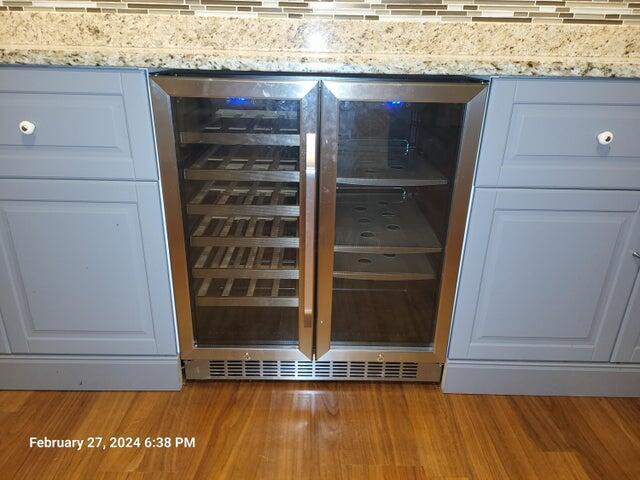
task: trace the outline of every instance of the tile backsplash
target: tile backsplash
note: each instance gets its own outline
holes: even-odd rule
[[[385,21],[402,20],[429,21],[548,23],[599,24],[640,24],[640,1],[608,0],[398,0],[282,0],[112,0],[108,1],[54,0],[0,0],[0,11],[37,11],[139,14],[173,14],[207,16],[342,19],[356,19]]]

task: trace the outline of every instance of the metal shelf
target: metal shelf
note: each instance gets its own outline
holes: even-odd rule
[[[278,183],[265,185],[258,182],[254,182],[248,185],[235,182],[223,183],[218,184],[208,180],[191,199],[186,207],[187,214],[218,216],[267,216],[298,217],[301,209],[296,205],[298,194],[297,187],[286,186]]]
[[[229,278],[225,279],[209,278],[204,278],[200,281],[196,281],[196,306],[250,306],[273,307],[297,307],[299,303],[297,293],[297,280],[292,279],[252,278]]]
[[[423,254],[368,254],[336,252],[334,256],[334,278],[357,280],[375,280],[392,281],[415,280],[436,280],[437,275],[427,256]]]
[[[296,279],[300,276],[297,267],[297,251],[293,249],[254,247],[247,248],[241,247],[204,247],[192,267],[192,277],[197,278],[240,278],[257,279],[261,278],[282,279]]]
[[[213,119],[198,132],[180,132],[180,141],[185,144],[202,143],[222,145],[279,145],[296,146],[300,144],[298,120],[297,112],[256,110],[231,110],[219,109]]]
[[[338,191],[337,196],[334,252],[341,252],[395,254],[422,253],[438,253],[442,251],[441,244],[428,221],[414,200],[395,193],[347,193]]]
[[[272,247],[295,248],[299,247],[299,240],[297,236],[297,217],[262,217],[258,216],[248,217],[244,216],[214,217],[206,214],[201,220],[190,236],[190,244],[195,247],[214,246],[243,247]]]
[[[337,184],[371,186],[421,186],[444,185],[448,184],[448,179],[433,166],[425,162],[425,157],[416,150],[410,147],[406,141],[399,140],[375,139],[363,139],[339,140],[343,143],[339,146]]]
[[[180,132],[180,141],[184,144],[206,144],[229,145],[271,145],[294,146],[299,146],[300,142],[299,135],[275,134],[245,134],[223,133],[210,133],[206,131],[200,132]]]
[[[380,167],[368,166],[364,163],[360,163],[347,171],[344,169],[338,172],[337,183],[347,185],[376,186],[392,187],[397,186],[427,186],[444,185],[448,184],[447,178],[434,167],[428,164],[422,163],[404,166]]]
[[[202,152],[189,167],[184,169],[184,179],[189,180],[220,180],[288,182],[299,182],[300,176],[298,169],[299,161],[297,147],[267,147],[227,146],[215,145]]]

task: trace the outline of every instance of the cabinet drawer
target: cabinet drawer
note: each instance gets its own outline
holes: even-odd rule
[[[590,80],[552,80],[540,79],[518,80],[496,79],[492,84],[477,172],[476,185],[483,186],[631,189],[640,189],[640,82],[621,80],[594,81]],[[602,145],[596,136],[603,132],[612,132],[613,138],[609,144]]]
[[[151,118],[145,72],[138,70],[55,69],[51,68],[9,67],[0,69],[0,177],[141,179],[153,180],[158,178],[155,157]],[[21,121],[26,128],[33,124],[33,133],[21,131]]]

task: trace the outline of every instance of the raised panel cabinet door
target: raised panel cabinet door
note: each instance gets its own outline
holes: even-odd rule
[[[640,363],[640,275],[636,280],[635,284],[624,318],[612,357],[612,362],[623,363]],[[640,258],[636,260],[640,263]]]
[[[640,186],[640,82],[627,80],[515,79],[493,79],[490,91],[476,177],[477,186],[625,189],[638,190]]]
[[[38,67],[0,67],[0,177],[25,178],[67,178],[90,179],[156,180],[158,176],[146,71],[133,69],[93,69]]]
[[[158,186],[154,183],[47,180],[0,180],[0,307],[12,353],[65,354],[175,354],[174,323]]]
[[[640,265],[631,253],[640,246],[640,192],[477,189],[474,198],[462,267],[449,352],[450,358],[527,360],[540,361],[609,361],[617,334]]]

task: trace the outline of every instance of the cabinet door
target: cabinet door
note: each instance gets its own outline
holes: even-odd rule
[[[158,185],[152,183],[26,180],[0,180],[0,306],[12,353],[71,354],[166,354],[175,353],[170,287],[164,241]]]
[[[620,332],[612,358],[612,362],[629,363],[640,363],[640,275],[636,280],[633,292],[630,301],[628,305]],[[640,258],[636,261],[640,262]]]
[[[609,361],[615,340],[638,270],[638,262],[632,257],[632,250],[640,245],[639,205],[640,192],[629,192],[478,189],[475,194],[458,293],[450,351],[450,358],[577,361]]]
[[[10,353],[10,348],[6,334],[6,329],[5,331],[3,320],[2,322],[1,307],[0,310],[0,354],[6,354]]]

